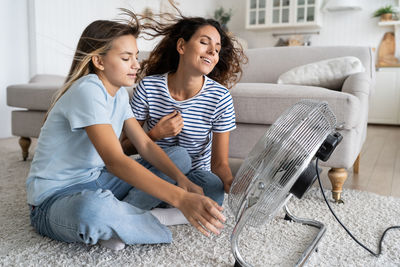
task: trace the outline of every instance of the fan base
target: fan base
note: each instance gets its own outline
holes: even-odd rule
[[[295,216],[291,213],[286,205],[284,206],[285,214],[285,220],[290,220],[294,222],[299,223],[320,229],[317,234],[307,248],[302,254],[295,266],[303,266],[307,261],[311,254],[315,251],[317,252],[317,246],[319,242],[324,234],[326,230],[326,228],[324,224],[318,221],[310,219],[300,218]],[[239,218],[239,221],[234,230],[232,236],[231,243],[232,241],[232,250],[235,258],[235,262],[234,267],[248,267],[252,266],[248,263],[246,263],[240,254],[237,242],[240,233],[243,227]],[[288,199],[292,196],[289,194]]]
[[[235,267],[243,267],[236,259],[234,266]]]

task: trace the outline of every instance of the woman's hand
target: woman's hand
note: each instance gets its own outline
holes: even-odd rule
[[[207,197],[197,194],[186,192],[186,193],[179,203],[177,207],[184,215],[192,225],[204,235],[208,237],[211,232],[218,235],[223,227],[223,224],[226,220],[225,216],[220,212],[224,209],[219,206],[216,202]]]
[[[148,132],[149,137],[153,140],[156,141],[164,138],[169,137],[175,136],[180,133],[184,125],[183,123],[183,119],[181,115],[178,111],[175,111],[161,118],[157,124]]]
[[[227,178],[223,181],[224,189],[225,192],[228,193],[230,192],[230,189],[233,181],[233,177],[231,176],[228,177],[230,178]]]
[[[201,195],[205,195],[204,194],[202,187],[199,186],[189,180],[189,179],[185,178],[187,179],[183,179],[179,181],[178,182],[178,186],[189,192],[196,193]]]

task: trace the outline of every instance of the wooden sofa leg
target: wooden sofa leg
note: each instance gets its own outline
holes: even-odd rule
[[[343,185],[348,176],[347,170],[344,168],[331,168],[328,173],[328,176],[331,182],[332,186],[332,196],[336,203],[343,203],[343,201],[341,198],[341,196]]]
[[[22,151],[22,155],[24,162],[28,158],[29,152],[29,148],[31,143],[31,139],[28,137],[20,137],[19,142],[20,147],[21,146]]]
[[[357,174],[359,173],[360,157],[360,153],[357,157],[355,162],[354,163],[353,168],[353,172]]]

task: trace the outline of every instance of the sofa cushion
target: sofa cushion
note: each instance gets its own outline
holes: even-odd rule
[[[314,99],[322,101],[327,101],[337,118],[338,125],[344,124],[343,127],[347,129],[351,129],[357,126],[361,120],[361,115],[360,101],[356,96],[346,93],[331,90],[324,88],[312,86],[291,85],[264,83],[239,83],[231,89],[236,115],[236,121],[240,123],[270,124],[274,123],[279,116],[287,109],[302,99]]]
[[[341,57],[324,60],[300,66],[292,69],[280,75],[277,82],[279,84],[293,84],[302,85],[319,86],[332,89],[340,89],[345,79],[350,75],[366,71],[361,62],[358,58],[351,56],[347,56],[345,57]]]

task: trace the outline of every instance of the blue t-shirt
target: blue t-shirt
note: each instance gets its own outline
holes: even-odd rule
[[[213,132],[220,133],[230,131],[236,128],[233,101],[228,89],[215,81],[205,76],[203,86],[198,94],[184,101],[178,101],[172,98],[168,89],[168,74],[160,75],[147,76],[140,82],[135,91],[131,101],[131,105],[134,115],[137,120],[146,120],[146,126],[150,129],[155,126],[160,119],[175,110],[179,111],[184,121],[184,126],[181,132],[177,136],[165,138],[156,142],[162,148],[178,145],[182,147],[186,148],[192,159],[192,169],[210,170],[211,157],[212,135]]]
[[[111,124],[117,137],[120,136],[124,122],[133,116],[129,103],[129,97],[127,91],[121,87],[114,96],[110,95],[97,75],[89,74],[76,81],[55,104],[41,130],[36,150],[26,184],[28,203],[36,206],[59,190],[76,184],[89,182],[97,179],[105,165],[86,133],[85,127],[98,124]]]

